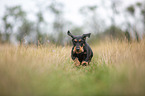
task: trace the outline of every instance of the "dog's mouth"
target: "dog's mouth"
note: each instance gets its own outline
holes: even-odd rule
[[[75,46],[73,50],[74,53],[78,54],[84,52],[83,46],[81,47],[80,45],[79,48],[78,48]]]

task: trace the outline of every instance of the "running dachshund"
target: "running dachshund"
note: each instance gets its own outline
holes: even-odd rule
[[[72,49],[71,53],[71,57],[74,61],[75,62],[75,66],[84,65],[86,66],[89,65],[90,62],[93,56],[93,54],[92,50],[88,44],[86,42],[86,37],[90,37],[91,33],[85,34],[84,34],[81,36],[75,36],[70,33],[70,31],[68,31],[67,34],[72,37],[73,46]]]

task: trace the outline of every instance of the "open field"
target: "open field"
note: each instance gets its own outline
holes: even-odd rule
[[[70,56],[71,46],[60,47],[62,46],[56,47],[55,45],[41,46],[37,47],[31,46],[23,47],[25,46],[18,47],[10,45],[0,45],[0,96],[51,96],[55,95],[62,96],[67,96],[71,95],[75,96],[94,95],[116,95],[114,96],[123,95],[135,95],[139,96],[141,95],[145,95],[145,40],[143,40],[138,43],[136,42],[128,43],[124,41],[121,42],[116,40],[117,41],[107,42],[101,43],[98,45],[91,46],[94,53],[94,56],[89,66],[84,66],[76,67],[74,66]]]

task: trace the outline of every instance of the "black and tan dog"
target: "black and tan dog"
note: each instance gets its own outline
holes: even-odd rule
[[[93,53],[91,49],[87,43],[86,42],[86,37],[90,37],[91,33],[85,34],[84,34],[81,36],[75,36],[70,33],[70,31],[68,31],[68,35],[72,37],[73,47],[71,52],[71,56],[74,61],[76,66],[83,65],[88,65],[91,60],[93,56]]]

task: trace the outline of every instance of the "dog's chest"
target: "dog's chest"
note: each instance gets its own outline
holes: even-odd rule
[[[76,56],[79,60],[80,62],[84,61],[87,56],[87,54],[85,52],[81,54],[76,54]]]

